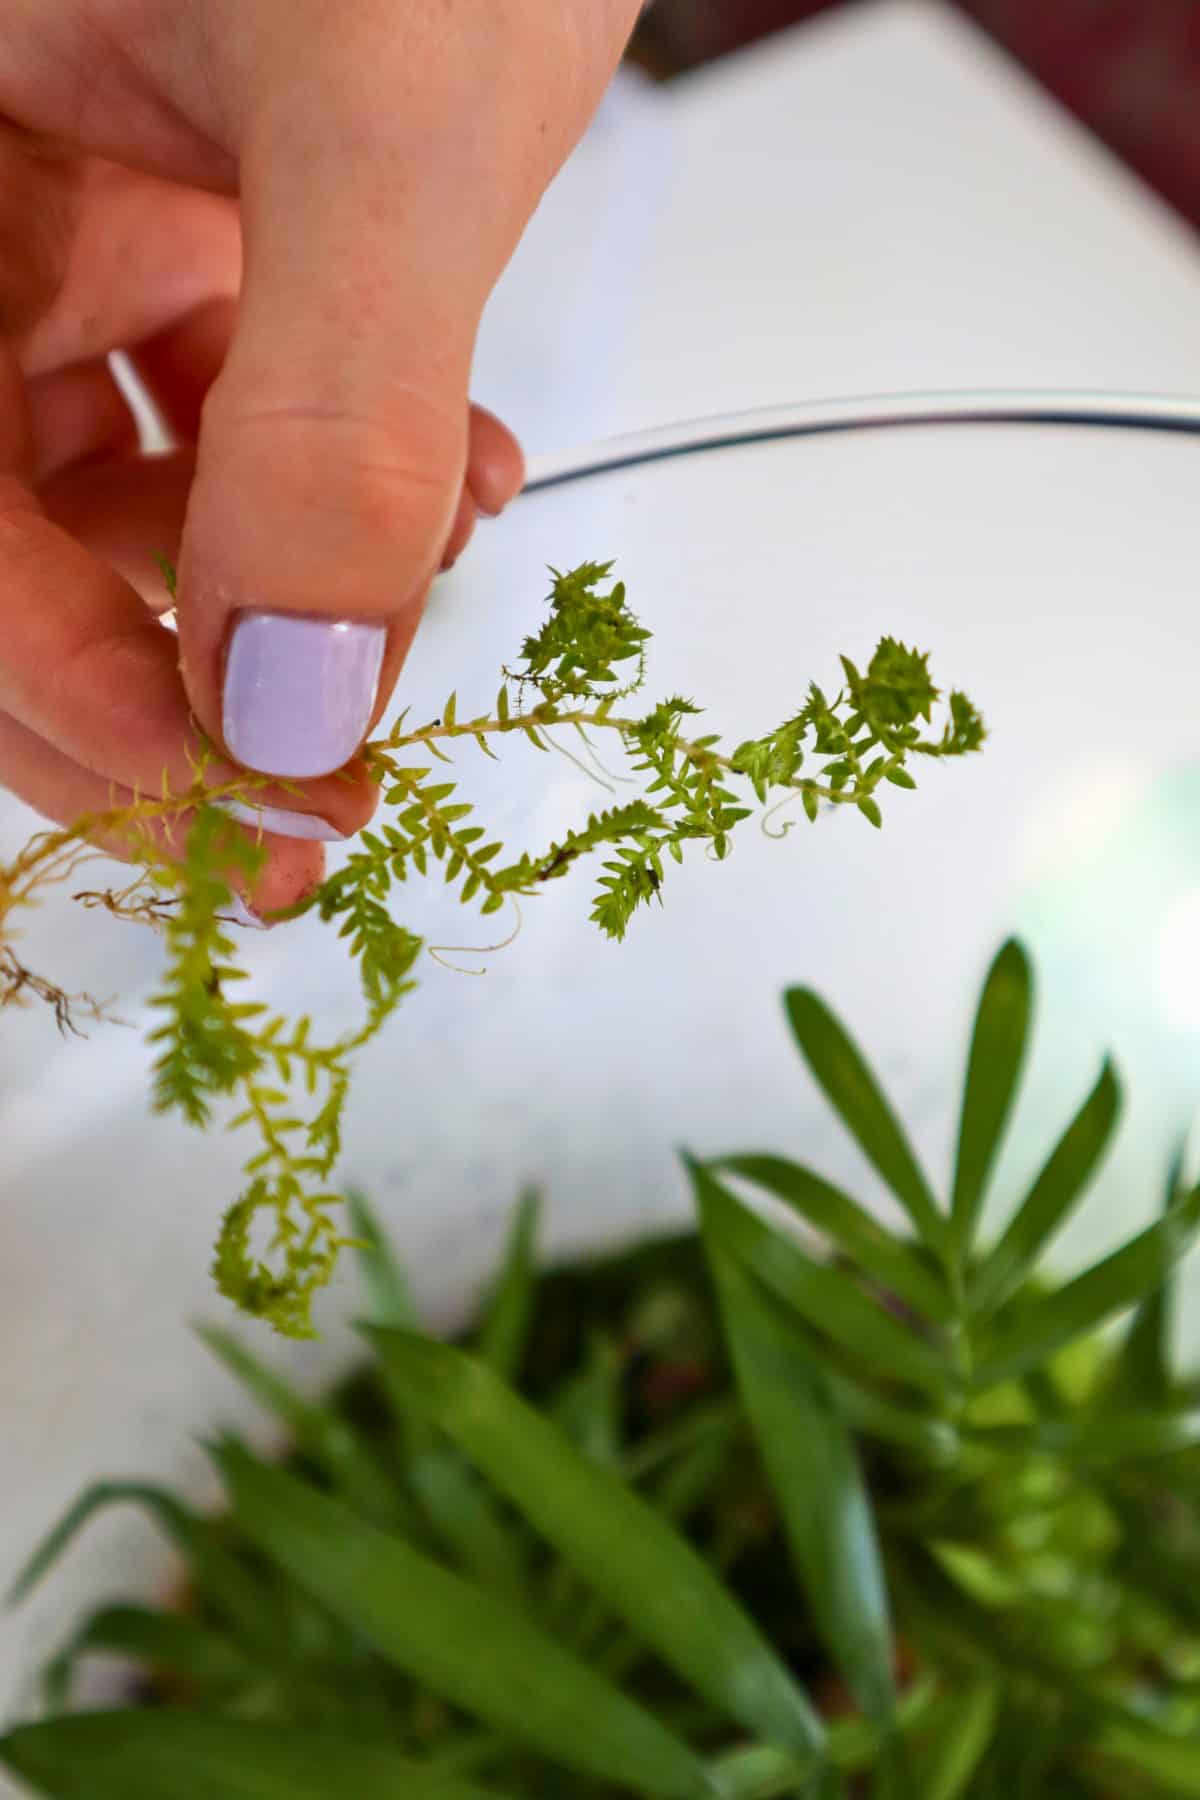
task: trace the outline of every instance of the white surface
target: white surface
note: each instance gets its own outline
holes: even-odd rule
[[[1200,388],[1196,238],[1138,179],[948,5],[899,2],[832,12],[690,76],[671,91],[673,132],[667,190],[646,279],[655,303],[643,305],[602,430],[623,432],[678,419],[833,394],[928,388],[1071,386],[1156,390]]]
[[[486,704],[498,665],[537,617],[543,564],[614,553],[659,644],[654,669],[703,700],[729,735],[775,722],[840,649],[862,653],[882,628],[931,646],[937,671],[975,691],[996,732],[987,756],[970,769],[931,771],[917,796],[898,795],[882,836],[852,816],[776,845],[749,834],[727,867],[686,869],[619,951],[594,936],[581,877],[550,888],[483,982],[430,967],[403,1018],[363,1064],[348,1140],[346,1171],[369,1186],[400,1233],[430,1304],[451,1306],[484,1268],[519,1180],[549,1179],[555,1244],[597,1241],[682,1204],[672,1145],[714,1150],[747,1140],[797,1151],[832,1173],[859,1174],[794,1063],[776,1002],[785,981],[813,979],[861,1032],[939,1169],[947,1138],[942,1073],[960,1057],[968,991],[1000,930],[1016,919],[1047,947],[1047,1020],[1016,1163],[1089,1080],[1122,929],[1154,960],[1185,934],[1200,835],[1131,811],[1156,773],[1185,770],[1175,812],[1193,805],[1186,771],[1194,748],[1194,444],[1165,440],[955,431],[745,450],[529,498],[487,530],[439,593],[403,684],[417,712],[436,710],[450,685]],[[484,336],[476,392],[490,402],[510,379],[530,446],[808,393],[997,382],[1200,388],[1200,278],[1182,232],[984,46],[932,8],[896,6],[827,23],[661,95],[671,194],[630,225],[649,265],[609,256],[610,281],[639,283],[634,310],[611,311],[583,280],[560,328],[587,348],[581,369],[548,343]],[[5,1491],[0,1586],[55,1510],[101,1473],[197,1479],[195,1435],[246,1410],[179,1319],[218,1312],[206,1282],[207,1245],[236,1180],[236,1148],[145,1117],[145,1054],[132,1030],[60,1046],[45,1016],[9,1022],[0,1042],[5,1187],[0,1288],[0,1393]],[[0,1702],[89,1598],[150,1590],[166,1565],[141,1520],[99,1526],[33,1604],[0,1624]],[[1128,1153],[1149,1160],[1197,1073],[1194,1034],[1122,995],[1122,1050],[1163,1077],[1140,1082]],[[44,923],[55,973],[124,994],[133,1019],[155,963],[153,941],[66,910]],[[306,924],[253,943],[264,992],[301,1010],[328,993],[336,967]],[[528,754],[511,841],[542,840],[576,803],[597,804],[568,764]],[[512,318],[557,275],[555,232],[578,222],[547,206],[493,313]],[[486,941],[487,929],[439,926],[430,896],[414,897],[412,921],[456,942]],[[347,1353],[334,1328],[325,1344],[289,1355],[306,1380]],[[1034,756],[1023,732],[1053,706],[1063,739]],[[481,805],[495,786],[492,766],[473,754],[462,773]],[[11,805],[0,817],[0,843],[14,848],[29,822]],[[1117,705],[1135,710],[1101,758],[1097,743]],[[1125,1205],[1111,1186],[1096,1230],[1112,1232]],[[348,1282],[323,1310],[329,1325],[353,1303]],[[1125,1223],[1154,1203],[1139,1186]]]

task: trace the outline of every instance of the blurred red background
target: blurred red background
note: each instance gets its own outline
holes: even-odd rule
[[[1186,219],[1200,228],[1200,0],[945,0],[968,14]],[[780,28],[859,0],[657,0],[639,28],[638,55],[653,71],[666,76],[697,65]]]

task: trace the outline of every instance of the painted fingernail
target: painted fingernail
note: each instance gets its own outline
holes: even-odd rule
[[[320,816],[300,813],[281,808],[244,802],[228,797],[215,797],[212,803],[232,818],[257,830],[297,839],[333,842],[344,841],[346,835]]]
[[[233,893],[228,904],[229,913],[236,923],[247,928],[266,930],[270,929],[268,923],[249,908],[239,894]]]
[[[353,621],[333,621],[249,609],[238,616],[228,648],[223,693],[223,734],[229,751],[240,764],[258,772],[287,777],[314,777],[338,770],[358,749],[369,725],[375,701],[386,638],[385,626]]]

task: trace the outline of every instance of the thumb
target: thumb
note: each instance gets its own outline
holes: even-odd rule
[[[182,673],[196,718],[239,764],[277,776],[309,778],[339,769],[355,752],[385,704],[415,630],[426,593],[454,523],[467,460],[469,368],[482,307],[505,258],[456,211],[428,148],[406,168],[404,142],[342,152],[313,141],[313,114],[302,108],[297,129],[285,121],[244,149],[241,172],[244,279],[229,354],[205,401],[180,558],[179,629]]]

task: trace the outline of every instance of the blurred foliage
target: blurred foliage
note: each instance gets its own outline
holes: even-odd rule
[[[93,1800],[258,1800],[344,1796],[723,1796],[727,1800],[987,1800],[1002,1794],[1071,1800],[1200,1794],[1200,1395],[1171,1369],[1167,1346],[1172,1275],[1200,1229],[1200,1194],[1177,1159],[1153,1224],[1065,1281],[1044,1266],[1056,1234],[1080,1205],[1117,1125],[1120,1084],[1107,1063],[992,1243],[979,1230],[1029,1039],[1034,984],[1024,951],[1009,942],[992,963],[974,1022],[949,1194],[941,1198],[847,1028],[807,989],[785,999],[807,1068],[902,1206],[909,1227],[895,1232],[812,1169],[750,1149],[690,1167],[698,1230],[579,1267],[538,1272],[536,1197],[521,1201],[502,1266],[466,1340],[450,1345],[420,1329],[400,1264],[361,1197],[353,1218],[371,1302],[363,1368],[323,1402],[305,1398],[221,1331],[207,1341],[287,1429],[294,1452],[277,1467],[229,1435],[213,1446],[230,1505],[211,1519],[147,1485],[110,1483],[85,1495],[36,1552],[17,1588],[26,1592],[99,1506],[141,1504],[185,1555],[188,1589],[175,1610],[109,1605],[84,1622],[45,1674],[46,1716],[0,1739],[0,1759],[38,1794]],[[140,1705],[101,1714],[69,1711],[75,1664],[97,1651],[131,1656],[142,1668]],[[769,1194],[773,1223],[746,1201]]]

